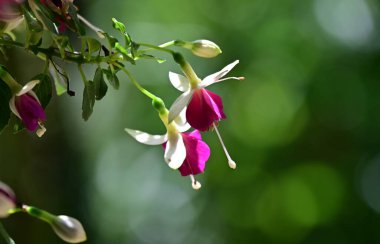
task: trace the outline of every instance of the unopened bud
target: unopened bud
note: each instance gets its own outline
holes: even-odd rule
[[[50,223],[55,233],[63,240],[69,243],[78,243],[86,241],[87,237],[83,227],[81,223],[76,219],[68,216],[63,215],[59,215],[61,216],[58,216]]]
[[[194,55],[205,58],[212,58],[217,56],[222,53],[222,52],[218,45],[213,42],[206,40],[196,40],[191,43],[191,51],[192,51]],[[186,44],[185,47],[187,46]]]
[[[5,184],[1,182],[0,183],[0,218],[4,218],[8,216],[9,214],[9,210],[10,210],[16,207],[16,200],[15,195],[11,188]]]

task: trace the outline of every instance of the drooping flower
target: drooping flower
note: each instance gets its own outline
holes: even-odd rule
[[[193,176],[204,172],[206,162],[210,155],[210,149],[206,143],[202,140],[200,132],[198,130],[188,133],[182,133],[189,129],[188,123],[179,122],[184,120],[179,117],[174,121],[168,125],[167,113],[160,116],[167,128],[167,133],[164,135],[153,135],[143,132],[126,128],[126,132],[130,134],[134,138],[141,143],[149,145],[162,145],[165,151],[164,158],[167,164],[173,169],[178,169],[182,176],[190,176],[192,182],[192,186],[194,189],[198,189],[202,186]]]
[[[9,210],[10,210],[16,207],[16,198],[14,193],[12,189],[8,186],[2,182],[0,180],[0,218],[4,218],[8,216],[9,214]]]
[[[223,78],[233,67],[239,63],[238,59],[225,67],[220,71],[210,75],[201,80],[194,74],[191,68],[187,68],[190,70],[183,70],[187,77],[171,72],[169,74],[169,78],[174,87],[183,92],[183,94],[177,98],[170,109],[169,116],[169,122],[185,109],[187,106],[186,113],[186,118],[189,124],[194,128],[201,131],[205,131],[213,127],[216,131],[228,159],[229,166],[232,168],[236,168],[236,164],[231,158],[223,142],[219,132],[215,124],[226,117],[224,113],[222,100],[220,96],[204,88],[217,82],[229,79],[241,80],[245,78],[241,77],[231,77]],[[184,68],[190,67],[185,63]]]
[[[11,110],[17,117],[21,119],[23,123],[28,130],[33,132],[36,131],[36,134],[40,137],[46,132],[46,128],[44,127],[43,122],[46,121],[46,117],[45,112],[36,94],[32,90],[39,82],[39,80],[34,80],[27,83],[20,91],[13,95],[10,100],[9,105]]]

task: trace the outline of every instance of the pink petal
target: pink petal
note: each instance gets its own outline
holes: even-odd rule
[[[187,176],[191,174],[194,175],[204,172],[206,164],[206,162],[209,158],[210,154],[210,149],[206,143],[201,140],[197,138],[200,134],[198,130],[188,134],[183,134],[183,137],[185,144],[187,156],[184,162],[179,169],[182,176]],[[197,135],[195,137],[191,135]]]
[[[46,120],[46,116],[44,111],[41,105],[32,95],[28,94],[24,94],[20,96],[16,96],[15,101],[15,105],[20,116],[26,128],[31,131],[35,131],[37,129],[39,120],[40,121],[44,121]]]
[[[182,176],[187,176],[191,174],[194,175],[204,172],[205,168],[206,162],[209,158],[210,154],[210,149],[208,145],[204,142],[202,140],[200,132],[197,130],[192,131],[194,132],[188,133],[182,133],[182,137],[185,145],[186,151],[186,157],[182,165],[178,168]],[[166,143],[164,143],[162,148],[166,149]]]
[[[202,88],[196,91],[195,92],[189,104],[186,112],[186,116],[189,124],[194,128],[201,131],[205,131],[209,129],[212,124],[216,121],[226,118],[223,109],[222,99],[218,95],[207,90]]]

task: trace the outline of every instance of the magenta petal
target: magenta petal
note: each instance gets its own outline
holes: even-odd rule
[[[26,93],[20,96],[16,96],[15,101],[15,105],[18,112],[26,128],[31,131],[35,131],[37,129],[39,120],[40,121],[44,121],[46,120],[46,116],[44,111],[40,103],[32,96]]]
[[[213,123],[222,119],[226,118],[223,110],[223,106],[222,99],[216,94],[203,88],[196,91],[195,92],[189,104],[186,112],[186,116],[189,124],[194,128],[198,130],[203,131],[208,130]]]
[[[200,133],[197,131],[187,134],[183,134],[182,133],[186,149],[187,157],[182,165],[179,169],[182,176],[187,176],[191,174],[194,175],[204,172],[206,164],[206,162],[209,158],[210,154],[210,149],[206,143],[199,139],[198,138],[198,134],[200,137]],[[191,136],[192,133],[196,135],[197,136]]]

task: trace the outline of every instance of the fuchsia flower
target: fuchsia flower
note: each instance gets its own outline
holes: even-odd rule
[[[71,3],[74,1],[72,0],[40,0],[41,3],[53,9],[54,12],[59,13],[63,15],[65,15],[68,13],[61,13],[64,11],[63,8],[64,4],[62,3],[65,3],[65,5],[70,2]],[[66,30],[66,25],[65,20],[61,17],[63,16],[56,15],[55,17],[55,21],[59,23],[58,30],[58,31],[62,33],[63,32]]]
[[[188,133],[181,133],[189,129],[188,124],[180,124],[179,119],[169,124],[165,123],[167,128],[167,133],[164,135],[153,135],[143,132],[126,128],[126,132],[130,134],[134,138],[141,143],[149,145],[163,145],[165,151],[164,156],[166,163],[173,169],[178,169],[182,176],[190,176],[192,182],[192,186],[194,189],[198,189],[202,186],[193,176],[204,172],[206,163],[210,155],[210,149],[206,143],[202,140],[200,132],[198,130]],[[162,121],[167,121],[167,116]]]
[[[225,67],[220,71],[208,76],[202,80],[193,75],[194,80],[190,80],[186,77],[169,71],[169,78],[174,87],[183,92],[185,92],[177,98],[170,109],[169,116],[169,122],[185,109],[186,109],[186,118],[189,124],[194,128],[201,131],[205,131],[210,129],[210,126],[214,128],[220,141],[224,151],[227,157],[230,168],[234,169],[236,168],[236,164],[229,154],[226,148],[219,132],[217,128],[216,123],[221,120],[226,118],[223,109],[222,99],[216,94],[204,88],[210,85],[224,80],[231,79],[241,80],[245,78],[241,77],[229,77],[221,79],[240,61],[237,60]],[[188,71],[184,70],[185,74]],[[192,77],[189,74],[188,77]]]
[[[39,80],[33,80],[28,83],[17,93],[11,98],[9,103],[11,111],[18,117],[20,118],[27,129],[32,132],[36,131],[36,134],[40,137],[46,132],[46,128],[43,126],[43,122],[46,121],[46,116],[43,108],[39,101],[37,96],[32,90],[39,82]],[[37,130],[38,126],[40,128]]]
[[[7,185],[0,181],[0,218],[3,218],[8,217],[9,213],[9,209],[10,210],[16,207],[16,198],[14,193],[12,189]]]
[[[184,93],[175,101],[170,109],[169,116],[169,121],[176,116],[187,106],[186,118],[189,124],[194,128],[201,131],[207,131],[214,123],[226,118],[223,109],[222,99],[216,94],[204,88],[222,80],[235,79],[241,80],[241,77],[230,77],[222,79],[239,61],[237,59],[236,61],[226,66],[220,71],[208,76],[199,82],[191,82],[184,76],[169,71],[169,78],[173,86]]]

